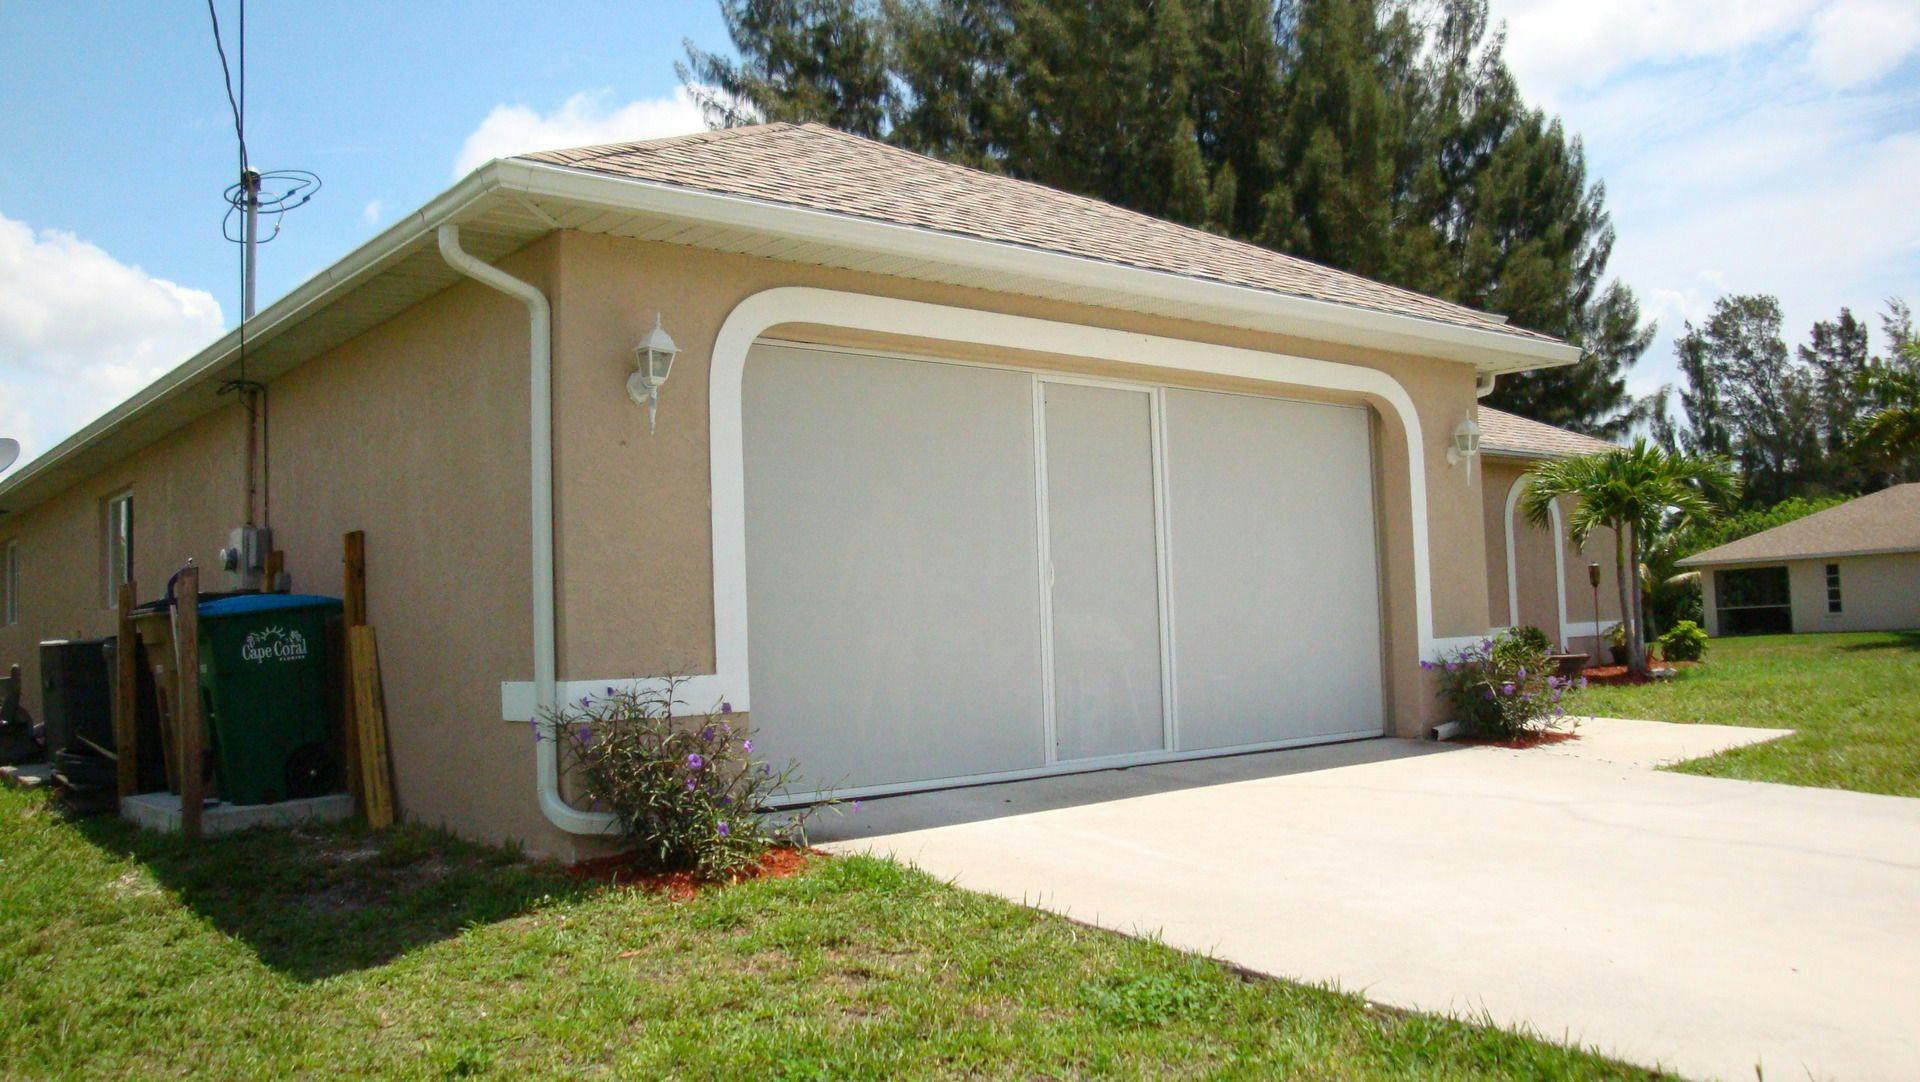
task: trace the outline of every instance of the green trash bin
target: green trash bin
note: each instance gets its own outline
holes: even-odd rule
[[[339,599],[311,595],[253,594],[212,600],[200,607],[200,684],[219,794],[228,803],[240,805],[266,804],[340,791],[341,771],[332,735],[327,622],[343,608]]]

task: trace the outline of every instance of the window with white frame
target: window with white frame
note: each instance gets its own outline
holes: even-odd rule
[[[105,582],[105,602],[108,608],[116,607],[120,585],[132,581],[134,532],[133,494],[126,491],[107,500],[104,526]]]
[[[0,626],[9,626],[17,623],[19,618],[19,590],[20,568],[19,541],[10,539],[0,547]]]
[[[1836,563],[1827,563],[1825,567],[1825,575],[1827,594],[1827,610],[1830,615],[1839,614],[1843,612],[1842,599],[1840,566]]]

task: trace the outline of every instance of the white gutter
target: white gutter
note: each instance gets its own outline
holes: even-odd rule
[[[558,705],[556,691],[557,679],[552,459],[552,394],[551,305],[539,288],[511,276],[462,249],[459,226],[450,222],[438,225],[438,248],[449,266],[494,289],[519,299],[528,309],[530,325],[530,410],[532,627],[536,719],[547,717]],[[567,803],[559,792],[558,740],[550,738],[536,740],[536,785],[540,809],[558,829],[579,834],[607,833],[616,821],[612,815],[580,811]]]

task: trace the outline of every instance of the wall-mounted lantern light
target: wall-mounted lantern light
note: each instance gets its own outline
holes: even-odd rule
[[[636,367],[626,383],[628,394],[638,404],[645,404],[648,410],[649,432],[654,431],[659,387],[666,382],[675,357],[679,351],[672,339],[663,329],[660,315],[656,314],[656,325],[635,349]]]
[[[1448,451],[1448,461],[1451,466],[1471,459],[1479,451],[1481,430],[1475,421],[1469,417],[1454,428]]]

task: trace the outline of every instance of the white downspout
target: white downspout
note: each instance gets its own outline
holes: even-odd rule
[[[530,412],[532,632],[536,716],[543,716],[557,706],[557,680],[552,460],[552,322],[550,302],[539,289],[471,255],[461,247],[459,226],[448,222],[438,227],[438,250],[450,266],[485,285],[519,299],[528,309],[530,324]],[[581,811],[568,804],[560,795],[557,742],[551,738],[536,741],[536,785],[541,812],[559,829],[576,834],[606,834],[616,825],[613,815]]]
[[[1497,373],[1481,373],[1476,378],[1476,384],[1475,388],[1476,398],[1484,399],[1494,391],[1497,380]]]

